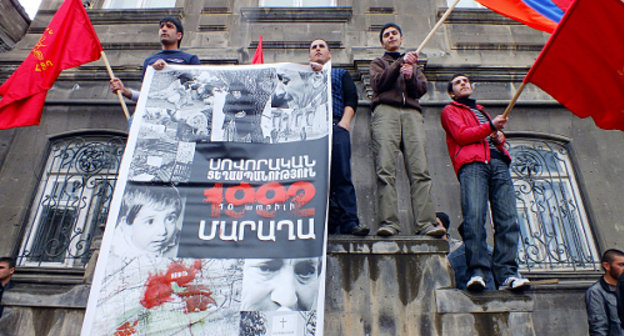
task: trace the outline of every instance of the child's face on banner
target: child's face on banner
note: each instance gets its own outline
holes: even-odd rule
[[[297,259],[246,259],[243,273],[242,298],[241,311],[270,311],[281,310],[308,311],[312,309],[317,297],[320,268],[320,258],[301,258]]]
[[[176,225],[178,217],[178,210],[172,205],[168,205],[144,204],[141,209],[130,226],[132,233],[132,240],[137,248],[154,253],[160,253],[164,251],[172,241],[173,237],[177,231]]]

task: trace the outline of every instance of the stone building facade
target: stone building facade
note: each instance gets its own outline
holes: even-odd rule
[[[453,289],[452,275],[445,257],[449,247],[444,242],[411,236],[409,203],[404,183],[399,183],[402,233],[394,239],[330,237],[325,320],[327,335],[585,335],[587,328],[582,293],[601,273],[599,265],[600,252],[611,247],[623,248],[624,232],[620,223],[624,215],[620,191],[624,184],[618,177],[624,172],[624,157],[617,152],[624,139],[623,132],[599,130],[591,120],[577,118],[538,88],[528,85],[512,113],[507,133],[514,158],[512,169],[518,200],[518,213],[522,227],[521,262],[524,274],[533,279],[558,279],[558,284],[536,286],[524,296],[501,293],[470,295]],[[48,94],[39,126],[0,131],[0,254],[17,256],[16,288],[4,295],[5,315],[0,321],[0,335],[78,335],[93,270],[128,126],[115,96],[108,92],[108,76],[102,60],[64,71]],[[248,64],[262,33],[265,62],[306,62],[309,41],[323,37],[332,47],[333,66],[348,69],[357,84],[360,100],[352,131],[353,171],[362,223],[375,229],[376,187],[370,144],[370,88],[367,64],[383,51],[378,39],[379,27],[391,21],[403,26],[405,48],[415,50],[448,6],[446,0],[328,0],[322,1],[300,0],[277,1],[273,0],[96,0],[83,2],[115,72],[129,87],[140,88],[142,59],[158,51],[157,22],[165,14],[179,17],[186,28],[181,50],[198,55],[203,64]],[[437,208],[452,215],[452,236],[461,220],[458,183],[450,163],[439,118],[442,107],[449,102],[445,84],[455,72],[466,73],[477,83],[475,95],[492,115],[501,114],[549,36],[463,1],[424,49],[419,60],[429,81],[428,93],[423,99],[428,159],[433,181],[433,199]],[[26,35],[11,51],[0,54],[0,80],[4,81],[28,54],[62,1],[44,0]]]
[[[0,52],[11,50],[15,45],[25,34],[31,22],[31,21],[24,9],[17,0],[0,0]]]

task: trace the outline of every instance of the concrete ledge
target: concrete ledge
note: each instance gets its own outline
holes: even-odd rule
[[[395,236],[391,238],[382,238],[375,236],[362,237],[362,238],[345,235],[338,235],[334,236],[330,236],[328,240],[328,254],[372,254],[370,255],[407,254],[419,255],[426,254],[448,254],[449,244],[444,240],[426,237],[416,236]]]
[[[2,304],[6,306],[42,307],[51,308],[71,308],[84,309],[86,306],[90,289],[90,285],[77,285],[72,287],[66,292],[48,295],[39,295],[31,294],[27,292],[23,292],[18,289],[5,292],[2,299]]]
[[[477,294],[473,294],[465,291],[454,289],[436,289],[436,311],[439,313],[492,313],[518,312],[532,312],[534,309],[534,303],[530,296],[522,294],[516,294],[506,291],[487,291]]]

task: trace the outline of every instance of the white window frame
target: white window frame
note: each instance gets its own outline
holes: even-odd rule
[[[486,8],[474,0],[462,0],[457,4],[456,8]],[[455,1],[456,0],[447,0],[447,6],[450,7]]]
[[[329,0],[331,1],[329,5],[327,5],[319,6],[314,4],[314,0],[288,0],[292,2],[292,5],[284,5],[276,6],[268,4],[266,3],[270,1],[271,0],[260,0],[259,6],[262,7],[336,7],[337,5],[337,0]]]
[[[176,4],[176,0],[169,0],[172,5],[153,7],[155,6],[149,6],[148,4],[150,0],[123,0],[124,7],[111,7],[111,3],[116,0],[106,0],[101,8],[108,9],[120,9],[143,8],[173,8]]]

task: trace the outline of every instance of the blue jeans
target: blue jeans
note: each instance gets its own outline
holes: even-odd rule
[[[330,184],[329,217],[329,233],[349,233],[352,228],[359,225],[357,210],[356,195],[351,175],[351,159],[350,132],[335,124],[333,128],[332,154]]]
[[[468,266],[468,275],[473,276],[481,276],[485,278],[485,275],[492,271],[497,286],[502,285],[506,278],[518,275],[518,265],[516,260],[518,252],[519,228],[517,221],[515,193],[509,169],[506,163],[498,159],[493,159],[490,163],[474,162],[462,166],[458,173],[461,192],[461,202],[463,218],[464,241],[466,248],[466,262]],[[494,227],[494,249],[491,261],[487,249],[485,224],[489,199]]]

